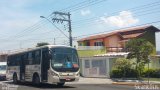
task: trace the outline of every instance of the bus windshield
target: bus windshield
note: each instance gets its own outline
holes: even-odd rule
[[[51,64],[53,69],[57,71],[77,71],[79,67],[77,52],[75,49],[69,48],[55,48],[53,49],[52,50],[52,59]]]
[[[0,72],[2,70],[6,70],[6,65],[0,65]]]

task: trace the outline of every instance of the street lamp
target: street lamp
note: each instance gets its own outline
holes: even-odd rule
[[[149,72],[149,62],[151,61],[151,57],[149,55],[148,57],[148,86],[149,84],[149,77],[150,79]]]
[[[40,16],[40,18],[46,18],[44,16]]]
[[[51,21],[47,18],[43,16],[40,16],[40,18],[43,18],[50,22],[53,26],[57,28],[60,32],[70,40],[68,36],[59,28],[55,25],[54,25],[52,21]],[[55,42],[55,37],[54,39],[54,44]]]
[[[44,18],[45,19],[51,23],[53,24],[49,19],[43,16],[40,16],[40,18]]]

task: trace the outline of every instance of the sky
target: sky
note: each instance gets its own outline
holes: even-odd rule
[[[24,48],[28,48],[35,47],[37,43],[42,42],[47,42],[51,44],[60,44],[69,45],[68,40],[69,42],[68,35],[68,24],[65,22],[62,23],[52,22],[52,18],[56,16],[52,13],[56,11],[67,13],[70,12],[71,16],[72,34],[74,42],[74,45],[76,45],[76,41],[81,38],[98,33],[99,35],[101,32],[105,33],[113,31],[118,29],[123,28],[144,24],[152,22],[156,22],[158,23],[151,23],[158,28],[160,27],[160,23],[158,22],[160,19],[160,0],[0,0],[0,27],[1,25],[0,32],[0,52],[6,52],[10,50],[15,50]],[[157,50],[160,50],[160,33],[156,33]],[[40,16],[44,16],[46,18],[40,18]],[[64,34],[61,33],[60,30],[64,32]],[[58,29],[54,26],[55,24],[58,28]]]

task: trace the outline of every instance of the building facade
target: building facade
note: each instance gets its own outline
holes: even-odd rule
[[[7,56],[9,55],[5,54],[0,54],[0,62],[6,62],[7,60]]]
[[[145,39],[152,43],[156,48],[156,46],[155,33],[160,31],[159,29],[155,27],[150,25],[151,26],[146,26],[134,27],[126,29],[119,30],[104,34],[97,35],[91,36],[84,38],[80,39],[78,42],[78,46],[103,46],[106,50],[110,52],[114,51],[118,52],[116,51],[124,51],[125,46],[126,42],[130,40],[130,39],[139,38]]]

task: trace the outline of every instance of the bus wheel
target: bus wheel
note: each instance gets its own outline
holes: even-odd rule
[[[57,86],[64,86],[65,82],[60,82],[62,83],[57,83]]]
[[[34,75],[33,80],[34,81],[32,81],[35,86],[41,85],[40,84],[40,79],[38,75]]]
[[[15,73],[13,76],[13,83],[16,84],[18,83],[17,76]]]

